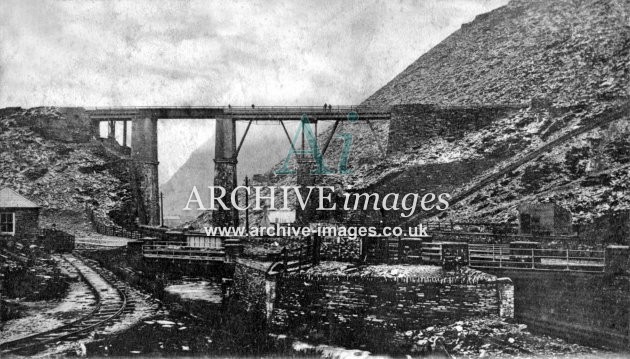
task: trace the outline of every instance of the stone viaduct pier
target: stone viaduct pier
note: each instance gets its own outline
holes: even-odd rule
[[[283,121],[301,121],[306,115],[310,124],[315,124],[319,121],[334,121],[334,128],[342,121],[347,120],[349,116],[365,121],[390,119],[390,109],[381,107],[357,106],[343,106],[331,108],[317,107],[252,107],[119,107],[86,109],[94,127],[94,132],[98,133],[99,122],[108,122],[108,137],[115,138],[116,122],[123,122],[123,146],[127,146],[127,137],[128,123],[131,122],[131,140],[132,180],[138,215],[141,224],[156,226],[160,224],[159,190],[158,185],[158,138],[157,123],[159,119],[207,119],[216,120],[214,165],[215,169],[214,185],[224,187],[229,194],[237,185],[237,167],[238,155],[251,124],[255,121],[275,121],[281,124],[291,146],[296,146],[286,129]],[[299,186],[312,185],[313,179],[308,169],[312,167],[314,159],[303,156],[298,159],[297,181]],[[235,208],[227,211],[218,210],[213,213],[213,224],[217,226],[238,225],[238,214]],[[236,129],[236,121],[247,121],[248,125],[242,137],[237,142]],[[322,147],[324,154],[332,139],[334,129]]]

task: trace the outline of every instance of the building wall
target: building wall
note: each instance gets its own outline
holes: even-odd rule
[[[0,212],[15,213],[15,238],[24,239],[36,239],[39,233],[39,209],[22,209],[0,208]]]
[[[74,107],[68,107],[64,108],[58,108],[61,116],[63,116],[63,120],[53,116],[33,116],[25,118],[25,124],[30,126],[44,138],[67,142],[83,143],[87,142],[93,137],[98,137],[98,128],[94,127],[93,123],[83,108]]]
[[[567,234],[572,233],[572,215],[570,211],[566,209],[559,206],[555,206],[554,215],[554,234]]]
[[[519,221],[520,233],[527,234],[531,234],[533,230],[537,232],[544,231],[549,232],[550,235],[570,234],[572,231],[572,216],[569,211],[559,206],[552,203],[532,203],[519,206]],[[531,219],[529,227],[523,223],[523,215],[529,215]],[[537,219],[537,226],[533,226],[534,220]]]

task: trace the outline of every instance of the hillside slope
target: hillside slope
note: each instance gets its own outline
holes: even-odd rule
[[[515,164],[507,171],[497,172],[494,181],[472,181],[469,186],[475,186],[474,193],[467,188],[464,192],[472,192],[441,218],[455,220],[466,220],[515,221],[517,217],[517,208],[519,204],[535,201],[556,203],[571,211],[575,222],[586,223],[611,211],[625,210],[630,209],[630,198],[626,195],[630,190],[630,142],[627,138],[630,134],[630,112],[627,106],[620,108],[620,113],[602,125],[592,129],[586,128],[568,140],[543,152],[536,153],[531,160],[519,165]]]
[[[630,2],[617,0],[577,0],[543,1],[512,0],[508,5],[478,16],[425,54],[365,101],[364,105],[383,106],[414,104],[432,104],[445,108],[452,106],[474,107],[514,104],[520,107],[485,127],[467,131],[462,137],[425,136],[401,152],[385,153],[389,139],[390,122],[367,123],[360,120],[356,123],[344,122],[336,129],[336,134],[349,133],[354,136],[350,158],[351,175],[321,176],[318,181],[323,184],[351,185],[354,190],[374,192],[447,192],[455,196],[467,194],[448,211],[447,218],[470,219],[515,220],[514,209],[518,201],[541,201],[557,200],[547,192],[569,180],[576,184],[589,183],[590,172],[576,171],[570,163],[560,170],[552,165],[579,152],[580,167],[601,157],[600,170],[610,171],[612,184],[622,182],[626,175],[624,158],[609,160],[613,153],[623,153],[628,144],[627,136],[610,137],[596,143],[582,138],[601,138],[608,128],[625,128],[623,108],[628,102],[630,78]],[[575,220],[589,220],[601,214],[608,195],[599,194],[621,190],[619,186],[609,189],[599,186],[588,185],[579,189],[583,197],[592,199],[587,201],[558,196],[557,201],[576,213]],[[496,191],[505,181],[499,179],[502,170],[523,159],[526,163],[509,175],[513,177],[508,194]],[[338,163],[343,141],[334,140],[326,156],[328,163]],[[613,113],[619,123],[607,123],[604,129],[591,129],[590,124]],[[548,169],[556,172],[549,176],[540,176],[541,183],[535,186],[521,185]],[[483,192],[471,207],[467,189]],[[610,204],[611,209],[626,208],[628,199],[621,199]],[[277,184],[293,184],[295,179],[276,177]],[[553,157],[533,155],[542,149],[556,153]],[[320,144],[327,139],[330,131],[322,131]],[[403,220],[395,212],[389,219],[397,222]],[[579,132],[581,136],[574,141],[567,137]],[[422,115],[418,114],[416,121],[424,121]]]
[[[470,131],[460,139],[437,137],[419,140],[416,146],[374,162],[374,140],[365,127],[357,132],[348,124],[339,130],[358,133],[354,156],[355,174],[349,178],[357,187],[382,192],[390,190],[442,190],[457,196],[508,165],[583,127],[609,113],[617,113],[619,121],[606,125],[605,129],[593,129],[572,141],[563,142],[561,149],[553,149],[555,156],[537,156],[511,174],[513,181],[507,190],[505,181],[488,185],[470,205],[471,198],[451,208],[446,218],[469,219],[514,220],[516,204],[523,201],[556,201],[574,212],[576,221],[590,220],[607,210],[627,208],[628,200],[621,198],[606,204],[612,193],[617,193],[625,187],[619,185],[628,174],[623,154],[629,143],[623,132],[611,137],[611,129],[625,128],[622,107],[627,103],[630,80],[630,3],[614,0],[592,1],[561,1],[555,2],[514,0],[504,7],[479,16],[422,56],[388,84],[367,99],[363,104],[384,105],[431,103],[445,107],[523,103],[523,108],[480,130]],[[597,161],[601,170],[610,172],[609,182],[589,185],[591,173],[575,170],[573,163],[560,171],[558,162],[571,161],[574,153],[579,153],[580,166]],[[567,194],[553,194],[555,186],[566,185],[568,178],[579,187],[580,199]],[[385,146],[389,126],[385,123],[378,125],[376,136]],[[521,185],[548,170],[553,173],[537,178],[538,186]],[[585,140],[592,137],[602,140]]]
[[[159,187],[164,194],[165,215],[178,215],[185,221],[192,219],[200,212],[192,211],[183,211],[189,198],[193,186],[197,187],[201,196],[208,199],[208,186],[213,185],[214,171],[214,159],[215,143],[214,138],[205,143],[193,152],[187,160],[165,184]],[[253,174],[262,173],[287,154],[289,147],[288,141],[280,125],[276,124],[275,126],[259,125],[253,125],[244,141],[243,146],[239,155],[237,168],[239,184],[243,183],[246,175],[251,178]],[[239,141],[243,134],[237,133]]]
[[[559,107],[581,101],[602,100],[628,96],[630,74],[627,60],[630,46],[630,3],[622,0],[601,0],[597,1],[575,0],[546,1],[542,0],[512,0],[508,5],[478,16],[418,59],[390,82],[367,99],[364,103],[372,105],[407,103],[474,104],[524,103],[534,98],[546,98]]]
[[[123,156],[117,156],[115,145],[104,143],[90,137],[89,124],[76,109],[46,108],[23,109],[0,109],[0,188],[8,187],[27,197],[43,207],[39,225],[44,227],[54,223],[60,229],[72,232],[89,230],[84,208],[86,204],[94,208],[98,216],[104,219],[129,209],[127,205],[130,200],[130,193],[126,163]]]
[[[519,104],[527,105],[534,101],[537,108],[592,107],[596,113],[603,104],[628,97],[630,78],[630,4],[624,1],[612,0],[590,1],[535,1],[513,0],[508,5],[479,16],[423,55],[400,74],[364,101],[364,105],[433,104],[443,106]],[[369,126],[344,123],[337,131],[354,133],[355,150],[351,159],[353,167],[380,161],[382,154],[375,142],[380,142],[382,147],[387,147],[389,123],[374,123],[375,134],[370,133]],[[333,145],[330,155],[333,162],[342,147]],[[539,109],[518,116],[540,118]],[[551,119],[547,119],[546,127],[550,126]]]
[[[160,191],[164,193],[164,207],[165,215],[177,215],[184,221],[194,219],[198,213],[185,211],[181,210],[185,207],[193,186],[197,187],[206,199],[205,190],[208,185],[212,185],[212,181],[214,172],[214,149],[213,142],[208,141],[193,152],[187,160],[167,182],[160,186]]]

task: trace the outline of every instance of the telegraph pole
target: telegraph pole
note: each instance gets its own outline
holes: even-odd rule
[[[162,192],[160,192],[160,209],[161,223],[160,221],[161,227],[164,227],[164,204],[163,202],[164,196]]]
[[[246,195],[245,202],[246,206],[245,215],[245,227],[248,235],[249,233],[249,191],[246,191]],[[248,189],[249,185],[249,180],[247,176],[245,178],[245,185]]]

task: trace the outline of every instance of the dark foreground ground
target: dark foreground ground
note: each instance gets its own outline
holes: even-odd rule
[[[384,346],[377,333],[370,333],[361,347],[344,342],[343,337],[332,337],[324,333],[313,333],[306,337],[293,337],[291,332],[276,328],[270,331],[264,318],[246,311],[243,305],[237,301],[223,299],[219,277],[208,276],[203,281],[178,275],[156,281],[150,278],[160,278],[149,267],[143,266],[140,271],[144,277],[133,276],[132,283],[161,300],[162,308],[155,316],[146,318],[127,331],[104,338],[87,345],[87,355],[92,357],[109,356],[144,356],[148,357],[193,356],[301,357],[305,356],[362,357],[372,354],[399,357],[413,356],[494,357],[618,357],[613,352],[569,343],[563,340],[531,333],[524,324],[511,323],[495,318],[482,318],[411,330],[404,333],[403,346]],[[109,250],[90,252],[90,257],[99,258],[101,263],[124,275],[138,263],[129,263],[120,250]],[[201,291],[195,289],[196,285],[204,287]]]

